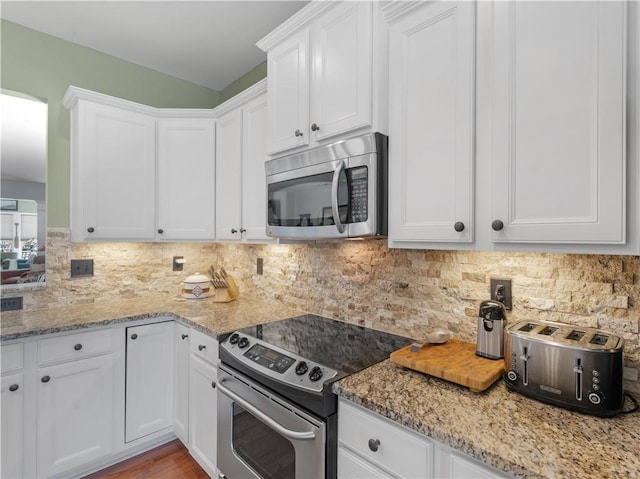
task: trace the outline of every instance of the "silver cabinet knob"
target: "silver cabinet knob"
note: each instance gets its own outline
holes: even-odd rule
[[[465,228],[465,226],[463,222],[462,222],[459,221],[454,224],[454,228],[456,232],[462,232]]]
[[[301,129],[297,129],[294,133],[296,137],[300,137],[304,135],[303,134],[300,130]]]
[[[314,122],[311,126],[311,130],[313,131],[317,131],[321,128],[315,123]]]
[[[504,227],[504,223],[500,220],[494,220],[491,224],[492,229],[495,231],[501,231]]]

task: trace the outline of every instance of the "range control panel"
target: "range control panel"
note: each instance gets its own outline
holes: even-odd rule
[[[235,331],[219,346],[232,355],[246,366],[266,376],[292,386],[318,392],[322,391],[324,381],[337,376],[337,371],[276,347],[253,337]]]

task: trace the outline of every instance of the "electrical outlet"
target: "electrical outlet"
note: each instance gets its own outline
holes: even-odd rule
[[[71,270],[71,277],[93,276],[94,272],[94,268],[93,259],[89,259],[73,260],[72,258],[70,272]]]
[[[259,275],[263,275],[263,258],[257,258],[257,274]]]
[[[0,311],[6,311],[19,310],[23,309],[23,297],[2,297],[0,300]]]
[[[180,260],[184,260],[184,256],[173,256],[173,271],[183,271],[184,261],[177,261]]]
[[[491,299],[497,301],[502,302],[507,310],[512,310],[512,302],[511,279],[504,279],[490,278],[490,291]]]

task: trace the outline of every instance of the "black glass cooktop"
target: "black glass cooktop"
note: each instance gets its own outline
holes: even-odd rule
[[[390,353],[412,343],[412,339],[310,314],[241,329],[239,332],[262,340],[270,344],[346,374],[352,374],[388,358]]]

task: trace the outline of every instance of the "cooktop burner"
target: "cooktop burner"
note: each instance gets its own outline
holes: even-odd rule
[[[305,315],[241,329],[234,332],[222,340],[220,347],[220,358],[222,362],[248,375],[262,384],[273,389],[293,401],[298,401],[315,412],[334,409],[332,403],[331,383],[388,358],[390,353],[411,343],[412,339],[314,315]],[[317,402],[318,408],[312,405]]]
[[[388,358],[390,353],[411,343],[411,339],[319,316],[309,314],[242,329],[237,332],[265,341],[264,342],[346,374],[352,374]]]

